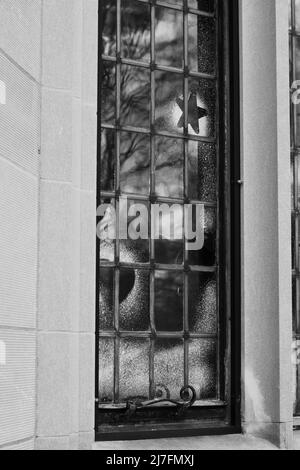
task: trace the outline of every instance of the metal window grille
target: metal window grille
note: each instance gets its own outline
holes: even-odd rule
[[[116,209],[115,241],[109,245],[98,241],[100,299],[97,321],[99,347],[97,361],[99,383],[96,392],[100,424],[121,424],[143,420],[149,415],[152,421],[175,410],[176,416],[187,417],[208,416],[205,410],[210,409],[214,418],[225,419],[228,402],[225,367],[227,340],[224,283],[228,282],[228,271],[222,238],[226,239],[224,207],[227,167],[225,128],[224,109],[220,110],[220,103],[226,107],[226,97],[220,96],[220,76],[225,47],[222,32],[221,2],[212,0],[153,1],[139,0],[102,0],[100,4],[100,31],[102,51],[99,70],[100,84],[99,154],[98,201],[112,204]],[[172,253],[165,259],[171,244],[153,238],[153,221],[149,210],[150,239],[142,244],[143,257],[131,256],[136,245],[127,246],[120,236],[119,215],[124,195],[131,201],[138,201],[149,208],[151,204],[203,204],[205,208],[206,239],[211,247],[192,256],[187,247],[188,240],[177,241],[177,259]],[[159,163],[161,142],[165,142],[163,154],[176,143],[174,154],[179,155],[174,191],[163,191]],[[137,147],[137,159],[142,153],[141,177],[134,177],[134,184],[128,184],[128,156],[134,154]],[[177,317],[170,322],[163,317],[162,307],[167,308],[167,299],[174,303]],[[206,310],[207,321],[195,328],[195,301],[201,304],[197,312]],[[190,158],[192,148],[196,148],[196,156],[203,164],[197,175]],[[143,288],[135,300],[129,286],[136,285],[138,279]],[[206,288],[206,301],[200,291],[199,284]],[[176,368],[176,379],[171,369],[173,360]],[[195,300],[194,289],[199,289],[199,297]],[[133,35],[132,30],[136,16],[137,25]],[[177,31],[178,37],[172,37],[172,29]],[[188,221],[182,216],[182,228]],[[172,179],[172,169],[166,165]],[[159,30],[161,20],[165,29]],[[193,181],[198,180],[196,191]],[[105,279],[101,285],[101,272]],[[165,359],[161,351],[167,351]],[[198,415],[192,413],[201,410]]]

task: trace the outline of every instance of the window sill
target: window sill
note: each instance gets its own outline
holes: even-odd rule
[[[279,449],[268,441],[250,436],[238,434],[233,435],[192,437],[178,438],[172,438],[156,439],[129,441],[106,441],[94,443],[93,450],[107,450],[111,451],[130,450],[277,450]],[[300,447],[300,433],[299,435],[299,449]]]

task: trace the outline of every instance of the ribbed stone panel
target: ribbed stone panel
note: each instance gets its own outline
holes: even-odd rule
[[[2,98],[0,101],[0,155],[10,160],[30,172],[36,175],[38,174],[39,130],[39,110],[40,104],[39,93],[39,89],[37,84],[7,59],[4,55],[0,53],[0,83],[2,87]]]
[[[34,450],[35,446],[33,437],[32,439],[28,439],[20,441],[4,447],[0,449],[1,450],[13,451],[18,450]]]
[[[0,0],[0,45],[1,49],[29,73],[39,80],[40,72],[41,29],[41,0]]]
[[[34,435],[35,423],[35,402],[36,344],[36,337],[35,332],[17,331],[0,328],[0,341],[6,345],[6,364],[0,364],[0,414],[1,418],[0,433],[0,445],[8,444],[25,439]]]
[[[35,328],[36,322],[36,296],[37,274],[37,223],[38,201],[38,184],[36,178],[0,157],[0,260],[0,326]]]

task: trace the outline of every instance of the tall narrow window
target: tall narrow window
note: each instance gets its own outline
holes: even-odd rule
[[[293,336],[295,350],[294,373],[295,383],[294,388],[295,392],[294,409],[295,415],[300,416],[300,369],[297,358],[300,344],[300,266],[299,249],[300,196],[300,108],[296,101],[299,97],[299,94],[293,96],[291,103],[291,162],[292,184],[292,260],[293,310]],[[300,72],[300,4],[299,0],[290,0],[290,75],[291,89],[293,93],[299,88]]]
[[[210,420],[210,426],[232,425],[231,394],[231,342],[229,318],[231,314],[230,291],[231,249],[230,228],[230,187],[229,84],[228,7],[226,1],[204,0],[101,0],[100,5],[100,27],[99,110],[98,213],[99,301],[97,314],[98,350],[97,428],[99,435],[127,430],[148,425],[173,429],[176,424],[180,427]]]

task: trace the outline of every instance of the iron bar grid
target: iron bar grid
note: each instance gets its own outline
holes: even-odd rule
[[[217,400],[196,400],[193,406],[198,407],[205,407],[209,408],[224,407],[226,406],[226,402]],[[115,411],[116,410],[123,410],[127,408],[127,403],[124,402],[114,406]],[[174,407],[177,405],[164,403],[162,404],[156,404],[152,405],[152,410],[155,405],[155,408],[160,407]],[[98,408],[100,409],[109,411],[111,409],[111,405],[109,404],[102,404],[104,403],[100,404]]]
[[[181,134],[177,134],[165,131],[154,130],[143,128],[131,126],[120,125],[118,128],[120,132],[128,132],[142,134],[146,136],[158,136],[170,138],[175,138],[181,140],[186,140],[212,144],[216,142],[216,139],[213,137],[207,137],[194,135],[190,134],[186,135]],[[102,123],[102,129],[115,130],[117,126],[110,124],[106,123]]]
[[[126,58],[102,55],[102,60],[105,61],[114,63],[149,69],[150,63],[140,61],[132,59],[128,59]],[[159,64],[156,64],[155,60],[151,58],[151,62],[153,71],[163,71],[173,73],[184,75],[186,70],[178,68]],[[216,76],[204,73],[189,70],[189,76],[193,78],[205,79],[206,80],[212,80],[212,81],[216,80]],[[188,65],[185,66],[188,67]]]
[[[152,272],[157,271],[163,271],[184,272],[186,268],[183,264],[179,265],[152,263],[151,262],[147,263],[141,263],[135,262],[129,263],[121,262],[117,263],[104,260],[100,260],[100,266],[103,268],[113,268],[126,269],[147,270]],[[192,273],[215,273],[219,269],[215,266],[195,266],[189,266],[189,271]]]
[[[119,215],[120,199],[123,195],[130,199],[149,202],[154,198],[157,203],[183,204],[188,201],[191,205],[201,204],[208,208],[216,208],[218,221],[219,215],[219,204],[215,202],[205,202],[197,200],[189,200],[189,177],[188,146],[190,141],[201,143],[216,144],[218,155],[219,151],[219,137],[218,133],[213,137],[207,137],[189,134],[189,79],[194,78],[203,80],[213,81],[217,90],[216,107],[216,125],[219,119],[218,100],[218,88],[219,72],[213,75],[193,71],[189,70],[188,31],[188,15],[192,13],[198,16],[214,18],[216,14],[216,7],[214,13],[203,12],[188,7],[188,0],[183,0],[182,6],[159,1],[139,1],[150,5],[151,28],[150,53],[150,62],[147,63],[121,57],[121,0],[116,0],[117,10],[116,57],[102,55],[102,61],[114,62],[116,71],[116,119],[114,124],[101,123],[101,129],[115,131],[116,137],[114,191],[101,191],[101,197],[115,200],[116,213]],[[100,260],[100,267],[114,269],[114,331],[99,330],[99,339],[114,339],[114,403],[119,404],[120,368],[120,339],[125,338],[147,338],[150,342],[149,367],[149,399],[155,398],[154,366],[155,344],[155,339],[178,339],[183,340],[184,356],[184,386],[189,384],[189,344],[192,339],[208,339],[216,341],[218,358],[217,365],[219,375],[219,329],[216,334],[194,333],[190,332],[189,317],[189,273],[215,273],[218,285],[218,269],[219,251],[216,255],[217,264],[213,266],[197,266],[189,265],[189,255],[187,247],[187,240],[183,239],[183,247],[184,259],[182,265],[161,264],[156,262],[155,255],[155,241],[151,235],[150,242],[150,260],[149,264],[141,263],[120,263],[120,252],[119,221],[117,216],[116,223],[115,262],[111,262]],[[120,271],[127,268],[150,271],[149,291],[150,289],[149,310],[150,331],[121,331],[120,326],[120,307],[119,303]],[[122,132],[132,132],[146,135],[150,137],[150,192],[148,196],[137,194],[121,194],[120,179],[120,166],[121,138]],[[121,125],[121,64],[140,67],[150,70],[150,124],[149,129]],[[158,136],[183,140],[184,162],[183,166],[184,180],[184,193],[183,198],[169,198],[157,197],[155,181],[155,140]],[[156,92],[155,71],[183,74],[184,127],[181,135],[155,129],[155,108]],[[169,332],[157,331],[155,320],[155,272],[160,270],[183,273],[183,330],[179,332]],[[155,13],[156,5],[183,12],[183,69],[155,64]],[[217,398],[220,397],[219,376],[217,380]],[[150,212],[149,225],[152,234],[153,226]],[[219,229],[217,221],[217,241],[219,237]],[[185,228],[186,218],[184,213],[183,222]],[[217,36],[216,44],[220,43]]]
[[[126,197],[129,200],[143,201],[145,202],[149,201],[149,196],[141,194],[124,193],[120,191],[120,195],[118,197],[117,192],[111,191],[101,191],[101,197],[107,199],[109,198],[114,200],[118,198]],[[155,198],[155,202],[161,204],[165,203],[166,204],[183,204],[185,200],[178,198],[171,198],[159,196],[152,192],[152,196]],[[189,199],[189,203],[193,205],[200,204],[207,208],[217,208],[217,203],[213,202],[202,201],[193,199]],[[154,176],[153,179],[154,182]]]
[[[119,398],[119,388],[120,366],[120,337],[116,334],[114,341],[115,345],[114,350],[114,402],[118,404]],[[114,328],[117,333],[119,330],[119,309],[120,311],[119,300],[120,270],[117,265],[114,271]],[[116,123],[120,123],[121,101],[121,64],[117,62],[116,67]],[[116,158],[115,181],[115,187],[116,191],[120,191],[120,131],[116,129]],[[117,24],[117,44],[116,51],[118,57],[121,53],[121,0],[117,0],[117,16],[116,20]],[[120,248],[119,225],[119,219],[117,216],[116,221],[115,257],[116,261],[120,259]],[[119,202],[118,198],[115,202],[116,212],[118,215],[119,211]]]
[[[217,396],[220,400],[220,365],[222,358],[221,359],[220,342],[220,312],[219,305],[220,295],[219,291],[220,285],[219,274],[219,270],[217,270],[216,278],[217,286],[217,293],[216,297],[217,303],[217,348]],[[219,126],[216,126],[217,131],[216,148],[216,152],[217,160],[216,165],[217,183],[216,188],[217,192],[216,196],[217,206],[217,220],[220,221],[220,196],[219,192],[220,184],[220,147],[219,130]],[[218,67],[217,69],[216,92],[216,121],[219,122],[220,116],[220,102],[219,89],[218,85],[220,82],[220,72]],[[220,223],[218,223],[216,229],[216,259],[219,260],[220,258]],[[221,52],[219,49],[219,31],[217,28],[216,53],[217,58]],[[219,2],[214,1],[215,5],[215,10],[218,18],[219,16]]]
[[[183,310],[184,316],[183,320],[184,332],[184,384],[186,387],[189,383],[189,339],[188,341],[189,333],[189,301],[188,278],[188,272],[184,271],[183,278]],[[186,13],[187,11],[187,0],[184,0],[183,29],[183,62],[184,70],[188,69],[188,17]],[[188,135],[188,110],[189,88],[189,75],[185,73],[184,78],[184,135]],[[187,199],[189,196],[188,148],[188,141],[184,140],[184,195]],[[184,265],[188,265],[189,259],[189,254],[187,248],[187,241],[184,236]],[[184,226],[184,234],[185,230],[187,221],[185,210],[184,212],[183,222]]]
[[[152,5],[156,5],[159,7],[163,7],[167,8],[171,10],[182,11],[186,8],[187,8],[187,13],[191,13],[196,15],[205,17],[214,18],[216,13],[212,12],[208,12],[193,8],[189,7],[185,7],[184,0],[182,5],[179,5],[175,3],[172,3],[172,0],[169,2],[158,0],[138,0],[139,2],[148,4]]]
[[[149,366],[149,399],[155,399],[155,333],[156,329],[155,322],[155,270],[150,270],[150,277],[149,281],[150,295],[149,308],[150,312],[150,326],[151,330],[150,343]],[[155,195],[155,138],[151,131],[150,134],[150,197],[156,196]],[[155,100],[156,96],[155,83],[155,72],[154,67],[151,67],[150,74],[150,78],[151,82],[150,87],[151,100],[150,107],[150,131],[155,128]],[[150,52],[151,64],[155,64],[156,55],[155,52],[155,23],[156,11],[155,4],[152,3],[150,8],[151,22],[151,50]],[[150,264],[155,263],[155,241],[151,235],[150,242]],[[152,234],[152,214],[150,211],[149,224],[149,233]]]
[[[158,339],[182,339],[184,335],[185,331],[173,332],[168,332],[154,331],[154,335],[152,331],[125,331],[119,330],[118,332],[112,331],[106,330],[108,331],[100,331],[99,337],[102,338],[137,338],[135,337],[143,338],[147,338],[152,339],[153,336]],[[190,339],[209,339],[216,340],[218,335],[210,333],[189,333]]]

